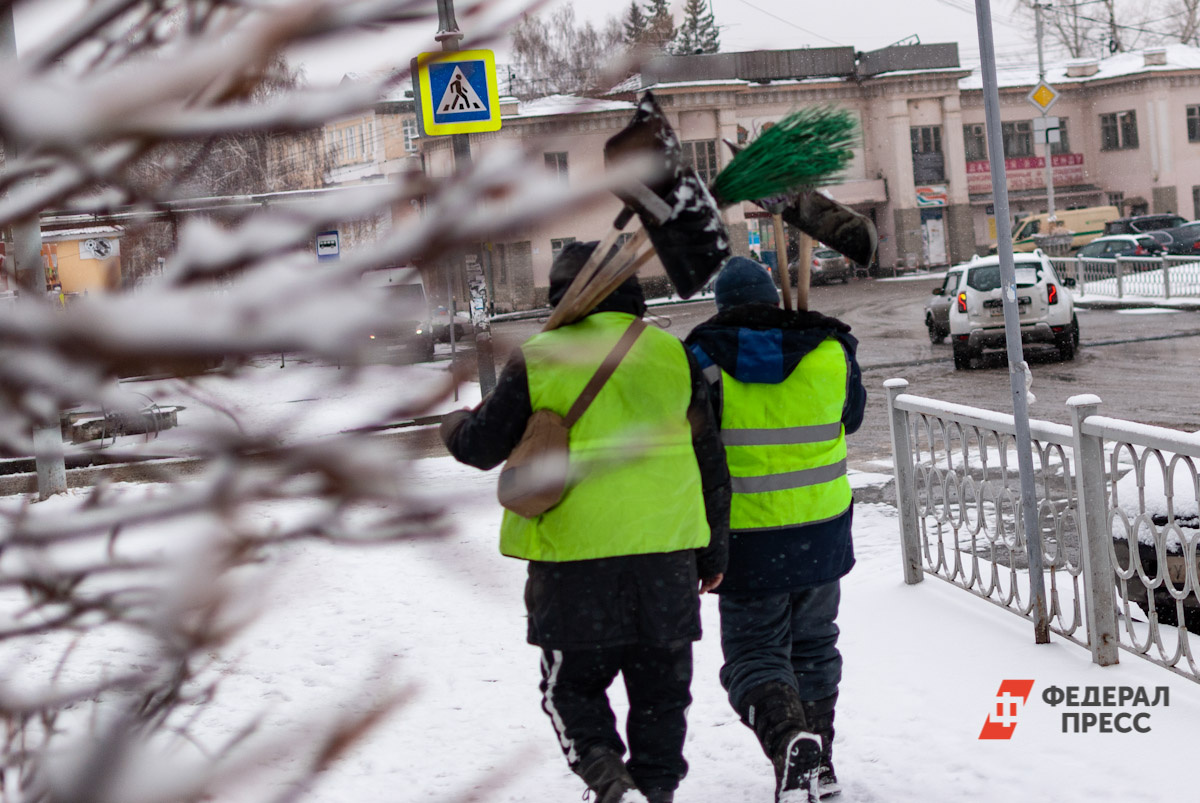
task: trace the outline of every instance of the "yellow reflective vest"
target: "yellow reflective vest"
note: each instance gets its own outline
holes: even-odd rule
[[[777,530],[827,521],[842,515],[850,507],[852,494],[846,472],[846,441],[841,419],[847,398],[848,361],[841,343],[829,337],[804,357],[790,375],[779,384],[743,383],[714,365],[707,372],[720,371],[722,390],[721,434],[727,457],[733,491],[730,528],[733,533]]]
[[[544,514],[528,520],[506,509],[501,528],[501,553],[528,560],[556,562],[675,551],[706,546],[709,541],[700,474],[692,443],[687,413],[691,398],[691,376],[684,346],[679,340],[655,327],[646,328],[570,433],[570,486],[561,503]],[[624,312],[595,313],[572,325],[536,335],[523,345],[532,409],[549,409],[565,415],[593,374],[635,317]]]

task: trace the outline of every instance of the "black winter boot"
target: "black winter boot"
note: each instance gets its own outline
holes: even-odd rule
[[[795,689],[785,683],[769,682],[751,690],[743,700],[739,712],[743,722],[753,729],[775,770],[777,803],[808,803],[815,793],[816,772],[820,762],[822,747],[820,739],[807,725],[803,705]]]
[[[814,701],[806,701],[802,703],[809,727],[821,738],[823,747],[818,773],[819,797],[825,799],[838,795],[841,791],[833,766],[832,755],[834,736],[833,722],[836,702],[839,695],[835,694],[829,697]]]
[[[599,747],[592,750],[582,759],[574,770],[596,795],[596,803],[647,803],[646,799],[638,790],[620,755],[610,748]]]

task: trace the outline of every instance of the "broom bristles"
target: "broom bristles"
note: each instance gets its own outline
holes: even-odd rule
[[[760,134],[751,144],[734,156],[733,160],[717,175],[710,188],[720,206],[792,194],[799,190],[830,183],[845,167],[852,157],[852,148],[857,140],[857,124],[855,118],[846,110],[822,106],[803,109],[792,113]]]

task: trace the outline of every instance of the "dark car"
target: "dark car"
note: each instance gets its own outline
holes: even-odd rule
[[[1166,250],[1159,240],[1149,234],[1137,235],[1122,234],[1101,237],[1082,247],[1077,253],[1077,257],[1083,259],[1114,259],[1118,257],[1151,257],[1160,255]]]
[[[1171,229],[1162,230],[1162,234],[1170,235],[1171,240],[1166,244],[1167,253],[1177,255],[1200,255],[1200,221],[1188,223]]]
[[[925,323],[931,343],[936,344],[943,342],[946,337],[950,333],[949,314],[949,308],[962,276],[963,270],[959,268],[948,271],[943,282],[932,290],[932,296],[925,305]]]
[[[1105,223],[1104,235],[1127,234],[1141,234],[1147,232],[1174,228],[1186,223],[1186,219],[1176,214],[1148,214],[1119,218]]]

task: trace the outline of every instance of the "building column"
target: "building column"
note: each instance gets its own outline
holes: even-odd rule
[[[890,161],[893,172],[888,178],[889,198],[893,213],[894,233],[891,240],[893,247],[890,256],[893,265],[902,266],[907,265],[909,256],[919,264],[923,253],[921,219],[916,199],[911,149],[911,125],[907,98],[899,97],[888,101],[888,127],[892,152]]]
[[[733,158],[733,151],[725,144],[724,140],[736,143],[738,122],[737,118],[736,107],[721,106],[716,111],[718,166],[723,170]],[[749,257],[750,253],[748,234],[748,223],[744,216],[742,204],[735,204],[722,212],[729,235],[732,254]]]
[[[973,212],[970,205],[966,171],[965,146],[962,134],[963,127],[960,95],[954,94],[942,98],[943,120],[943,134],[942,138],[948,187],[947,227],[949,259],[952,264],[969,260],[975,253],[976,245]]]

